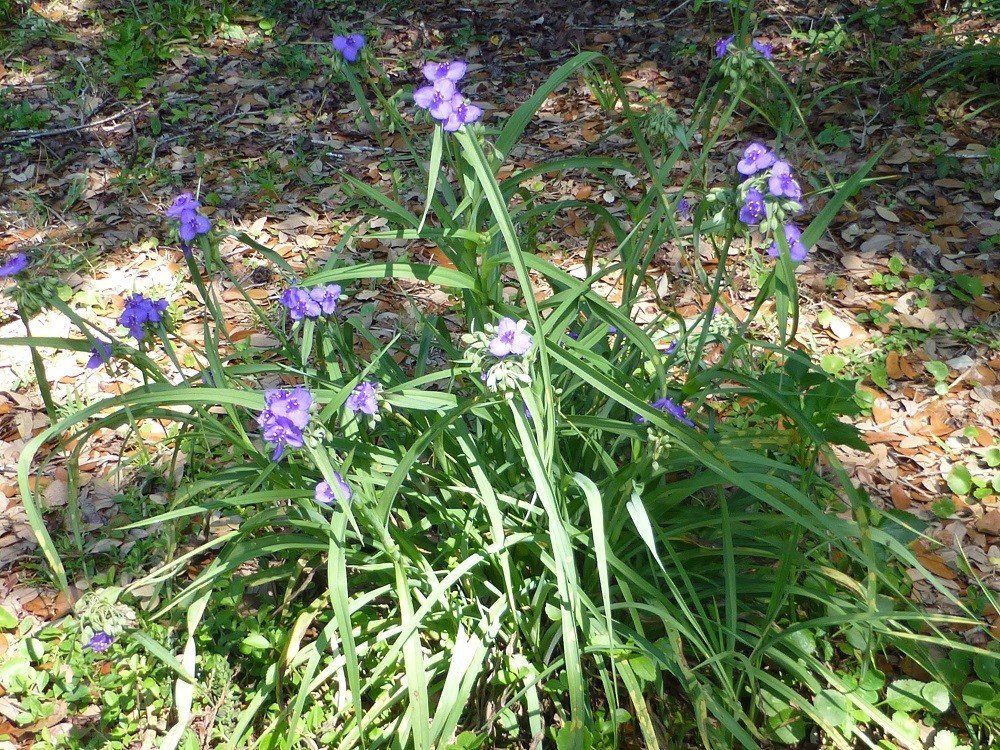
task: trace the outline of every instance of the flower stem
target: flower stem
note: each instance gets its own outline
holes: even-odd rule
[[[47,379],[43,361],[36,347],[32,346],[30,352],[39,391],[48,416],[53,425],[57,420],[56,408]],[[25,329],[26,336],[31,337],[29,319],[22,306],[18,304],[18,312]]]

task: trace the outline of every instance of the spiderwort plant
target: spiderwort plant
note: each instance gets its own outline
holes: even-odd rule
[[[31,337],[30,319],[33,314],[44,306],[46,299],[50,299],[54,292],[49,277],[43,276],[33,280],[24,275],[31,263],[26,252],[17,252],[0,264],[0,279],[11,279],[15,282],[8,293],[14,300],[27,336]],[[32,348],[30,354],[41,398],[51,421],[57,417],[55,402],[52,397],[46,374],[43,360],[36,348]]]
[[[194,455],[178,480],[189,506],[141,520],[149,526],[209,507],[241,520],[237,531],[216,540],[220,552],[190,585],[180,575],[186,559],[164,564],[147,579],[179,582],[171,608],[224,589],[250,555],[288,581],[290,615],[301,605],[336,628],[338,647],[332,656],[328,638],[303,637],[294,659],[276,658],[268,685],[300,685],[298,695],[269,698],[266,686],[240,717],[233,746],[285,744],[317,688],[344,697],[329,703],[329,745],[352,750],[368,736],[406,726],[414,748],[442,747],[465,729],[479,727],[475,702],[507,704],[523,721],[496,724],[501,743],[519,747],[547,733],[540,695],[559,718],[558,745],[586,746],[596,708],[609,706],[621,681],[639,682],[633,666],[641,661],[656,682],[681,678],[697,728],[688,739],[725,747],[770,745],[757,697],[767,685],[781,684],[790,701],[815,721],[814,693],[829,686],[829,664],[779,633],[789,621],[811,636],[830,632],[831,606],[845,622],[881,623],[888,639],[907,621],[895,610],[880,621],[869,596],[893,591],[894,579],[881,573],[895,548],[875,539],[875,553],[858,540],[864,527],[829,508],[842,501],[867,513],[873,509],[843,476],[822,430],[849,432],[830,412],[801,412],[813,401],[804,356],[745,327],[742,335],[723,336],[715,315],[701,314],[703,331],[715,333],[725,366],[705,366],[700,350],[689,355],[693,376],[682,384],[679,363],[693,347],[691,331],[672,332],[682,343],[670,356],[640,320],[636,295],[625,294],[620,305],[535,253],[514,197],[524,174],[498,181],[494,155],[460,127],[454,141],[462,150],[465,179],[443,191],[437,225],[407,214],[403,230],[423,241],[446,242],[456,235],[494,263],[496,283],[480,283],[474,262],[451,270],[401,258],[388,264],[361,263],[308,277],[309,301],[294,295],[308,319],[315,286],[351,278],[417,278],[457,296],[471,289],[483,299],[448,313],[465,328],[464,358],[450,335],[429,321],[390,344],[356,384],[359,356],[345,328],[359,323],[331,318],[317,328],[321,347],[287,346],[272,358],[226,352],[234,379],[303,377],[318,386],[265,390],[263,404],[244,388],[228,388],[213,351],[211,390],[191,382],[163,388],[175,403],[191,388],[191,404],[218,403],[211,413],[185,412],[184,420],[225,445],[199,466]],[[24,450],[17,474],[26,507],[36,500],[29,474],[53,438],[104,428],[107,409],[118,423],[169,416],[157,394],[140,388],[83,410],[70,429],[44,432]],[[715,231],[726,242],[745,227],[736,218],[750,188],[763,194],[767,215],[759,232],[776,237],[772,224],[792,200],[768,190],[772,163],[736,173],[723,201],[687,183],[704,200],[694,232]],[[627,223],[607,214],[618,238],[642,234],[653,249],[670,236],[674,206],[661,164],[650,158],[647,194]],[[693,404],[712,403],[713,429],[658,429],[633,423],[633,415],[653,409],[682,425],[697,424],[675,393],[680,389]],[[643,689],[620,691],[646,747],[660,743]],[[598,56],[585,52],[555,73],[524,110],[526,124],[550,94]],[[402,413],[361,432],[352,422],[389,409],[375,382],[392,383],[392,403]],[[510,118],[496,144],[500,160],[517,147],[519,118]],[[587,331],[575,345],[563,332],[582,319]],[[643,257],[625,238],[617,252],[626,261]],[[875,707],[867,709],[880,732],[893,723]],[[536,280],[557,290],[555,299],[536,299]],[[317,569],[329,576],[318,597],[310,584]],[[835,737],[841,747],[856,739],[860,724]],[[814,469],[821,452],[836,485]],[[251,409],[260,432],[247,436],[246,408]],[[361,188],[379,212],[386,196]],[[41,540],[48,533],[40,511],[32,522]],[[438,373],[419,368],[432,357],[443,360]],[[635,393],[675,394],[646,404]],[[727,290],[712,288],[708,311]],[[738,388],[740,412],[726,408]],[[512,695],[510,673],[526,686]],[[611,341],[601,334],[613,322],[618,329]],[[510,275],[518,277],[519,290],[510,296]],[[119,632],[94,621],[93,631]],[[389,216],[398,223],[405,200]],[[790,365],[773,373],[775,358]],[[320,685],[331,674],[342,684]],[[718,142],[711,130],[700,143]]]
[[[462,341],[466,344],[465,357],[470,364],[472,372],[478,372],[482,381],[490,391],[502,393],[506,398],[512,399],[517,389],[531,384],[531,367],[534,351],[534,339],[526,329],[528,321],[504,317],[495,325],[487,324],[482,331],[465,334]]]

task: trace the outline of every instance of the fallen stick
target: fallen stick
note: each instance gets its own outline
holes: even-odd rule
[[[16,132],[11,136],[0,140],[0,146],[27,140],[35,140],[79,131],[98,126],[140,111],[150,106],[151,102],[147,101],[135,107],[101,119],[75,126],[41,131],[22,131]]]

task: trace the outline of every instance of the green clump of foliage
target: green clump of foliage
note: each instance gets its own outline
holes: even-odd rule
[[[231,340],[218,296],[202,275],[240,281],[218,251],[224,228],[200,231],[185,260],[199,299],[205,339],[182,361],[171,325],[178,305],[157,310],[137,344],[98,327],[58,294],[37,292],[38,302],[64,312],[86,338],[10,340],[6,344],[92,350],[107,368],[133,367],[145,384],[62,415],[27,445],[17,467],[25,507],[55,578],[67,588],[66,560],[85,554],[53,542],[30,481],[60,449],[74,466],[88,441],[102,430],[125,428],[145,465],[161,465],[164,506],[124,527],[162,533],[162,559],[114,595],[142,614],[131,628],[104,606],[99,624],[114,620],[115,649],[160,688],[165,670],[175,681],[172,695],[153,695],[174,718],[162,746],[190,743],[189,723],[201,705],[224,706],[220,744],[286,749],[310,742],[337,747],[467,748],[542,743],[560,748],[613,747],[639,735],[648,748],[690,742],[709,748],[796,745],[815,735],[843,748],[860,738],[913,744],[915,719],[955,710],[968,727],[994,729],[997,679],[993,654],[949,641],[939,627],[976,621],[922,613],[909,604],[903,568],[921,567],[906,545],[917,536],[911,516],[879,512],[842,469],[835,446],[865,447],[845,418],[859,412],[855,383],[831,375],[793,346],[799,310],[792,253],[813,246],[876,161],[837,185],[799,238],[770,221],[773,250],[755,244],[738,215],[747,191],[735,171],[722,186],[698,181],[737,107],[754,93],[730,74],[709,78],[690,124],[663,107],[648,115],[635,111],[612,64],[586,51],[560,66],[533,96],[494,128],[472,123],[450,133],[409,117],[372,58],[355,67],[335,61],[335,81],[354,90],[372,134],[398,134],[410,150],[386,194],[345,173],[342,182],[365,214],[328,257],[312,257],[302,274],[258,238],[234,233],[293,289],[326,290],[337,300],[325,314],[265,309],[245,295],[268,346]],[[631,160],[594,151],[518,168],[510,157],[548,96],[577,75],[586,77],[637,147]],[[656,254],[667,243],[684,250],[705,310],[688,319],[669,309],[641,315]],[[451,300],[446,315],[418,308],[388,338],[375,335],[372,304],[343,308],[363,284],[432,287]],[[590,218],[584,274],[570,274],[538,252],[535,230],[569,207]],[[541,174],[572,174],[601,185],[602,200],[544,198],[533,186]],[[381,220],[365,237],[405,245],[400,255],[359,264],[346,251],[368,217]],[[747,315],[737,316],[730,305],[735,263],[751,264],[758,287]],[[923,681],[890,679],[877,668],[879,652],[908,657],[931,677]],[[134,721],[135,695],[100,692],[115,727]],[[281,434],[271,432],[277,391],[300,399]],[[139,427],[165,424],[162,456],[151,457]],[[717,72],[744,63],[765,77],[774,67],[749,56],[717,64]],[[415,251],[432,245],[448,262],[418,262]],[[934,648],[968,663],[964,673],[944,666]],[[206,674],[239,686],[227,700]],[[613,304],[599,286],[610,278],[618,294]],[[26,686],[30,655],[11,685]],[[747,252],[729,252],[738,237]]]

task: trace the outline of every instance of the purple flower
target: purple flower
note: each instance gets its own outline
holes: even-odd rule
[[[5,277],[13,276],[25,270],[28,265],[28,259],[26,253],[15,253],[7,262],[0,266],[0,278]]]
[[[771,44],[762,42],[755,39],[752,43],[752,47],[766,59],[770,61],[773,57],[773,47]]]
[[[456,93],[450,102],[451,112],[443,124],[444,131],[452,132],[456,131],[463,126],[474,122],[480,119],[483,114],[483,110],[479,107],[466,101],[462,94]]]
[[[789,255],[792,260],[796,262],[802,262],[807,258],[808,249],[801,241],[801,231],[794,223],[784,224],[785,236],[789,246]],[[770,245],[767,250],[768,255],[772,257],[780,257],[780,250],[776,241],[773,241]]]
[[[754,142],[747,146],[744,152],[743,157],[737,164],[737,169],[739,173],[745,176],[749,176],[754,174],[775,164],[776,160],[774,153],[763,144],[758,142]]]
[[[677,216],[686,221],[691,221],[693,210],[693,205],[686,197],[682,197],[678,203],[676,209]]]
[[[318,483],[315,488],[315,500],[320,503],[326,505],[331,505],[340,497],[346,502],[352,500],[353,492],[339,472],[334,471],[333,474],[335,489],[325,480]]]
[[[198,212],[201,204],[188,192],[177,197],[174,202],[164,213],[167,218],[177,219],[179,223],[179,235],[184,249],[186,250],[193,240],[198,236],[208,233],[212,227],[209,219]]]
[[[454,82],[447,78],[443,78],[432,85],[427,85],[417,89],[414,93],[414,100],[417,106],[428,110],[433,118],[446,122],[452,114],[452,103],[457,92]]]
[[[520,356],[528,352],[533,342],[531,335],[525,332],[527,320],[516,321],[508,317],[504,317],[499,322],[496,335],[489,341],[489,351],[496,357],[501,358],[512,354]]]
[[[654,409],[666,412],[682,423],[690,427],[695,427],[694,422],[687,417],[684,409],[670,398],[665,397],[658,400],[654,401],[649,404]],[[640,424],[644,423],[648,420],[644,417],[637,415],[634,420]]]
[[[265,413],[272,416],[279,417],[289,420],[294,426],[300,429],[305,428],[309,421],[309,411],[313,401],[311,394],[308,389],[300,386],[290,391],[279,389],[268,390],[265,394]]]
[[[715,51],[716,58],[722,58],[727,54],[729,46],[733,43],[736,35],[729,35],[731,36],[721,38],[716,42]]]
[[[750,226],[758,224],[766,217],[766,210],[764,200],[764,195],[758,190],[754,188],[750,188],[747,192],[744,205],[740,208],[738,217],[741,222]]]
[[[793,200],[797,201],[801,198],[802,192],[800,186],[792,176],[790,165],[783,161],[778,161],[772,166],[771,175],[768,181],[768,187],[771,194],[777,197],[783,196]]]
[[[110,343],[97,339],[91,351],[91,356],[86,364],[86,369],[96,369],[102,364],[106,364],[110,361],[112,350]]]
[[[316,318],[322,313],[322,305],[311,296],[310,292],[298,287],[290,287],[283,292],[279,299],[280,303],[288,309],[290,319],[297,321],[306,318]]]
[[[355,414],[359,412],[371,416],[376,415],[379,410],[377,395],[378,389],[378,384],[372,381],[362,381],[355,388],[346,400],[345,405],[348,410]]]
[[[98,653],[103,653],[108,650],[115,640],[113,636],[103,631],[97,631],[84,646]]]
[[[332,43],[333,47],[342,54],[345,59],[350,63],[356,62],[361,50],[365,45],[365,36],[358,34],[348,36],[338,35],[333,38]]]
[[[271,460],[276,461],[280,459],[286,446],[297,448],[304,446],[304,435],[302,431],[286,418],[271,416],[265,420],[261,420],[262,436],[265,441],[276,446]]]
[[[130,334],[139,342],[145,339],[147,332],[147,326],[161,323],[163,319],[162,313],[166,310],[168,304],[166,300],[152,300],[141,294],[133,294],[126,298],[123,312],[118,321],[120,325],[128,329]]]
[[[279,460],[286,446],[301,447],[305,444],[303,431],[309,421],[309,411],[312,404],[312,396],[306,388],[297,387],[291,391],[279,389],[265,391],[265,408],[258,417],[258,423],[261,427],[264,440],[277,446],[273,455],[273,460]]]
[[[670,342],[664,349],[664,354],[669,356],[671,354],[677,349],[678,345],[678,341],[675,339]]]
[[[186,213],[198,211],[201,205],[199,201],[193,197],[192,193],[186,192],[178,196],[173,203],[165,212],[165,217],[179,219]]]
[[[342,289],[340,285],[334,284],[312,288],[309,292],[309,296],[320,308],[323,315],[332,315],[336,311],[338,303],[341,297]]]
[[[451,81],[453,84],[457,84],[464,76],[467,70],[467,63],[463,61],[459,60],[458,61],[444,62],[437,63],[433,62],[428,62],[423,66],[422,71],[426,79],[433,84],[443,80]]]
[[[180,218],[179,225],[179,235],[183,244],[188,246],[198,236],[208,233],[211,228],[211,223],[208,218],[194,211],[185,212]]]

